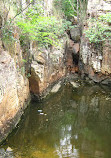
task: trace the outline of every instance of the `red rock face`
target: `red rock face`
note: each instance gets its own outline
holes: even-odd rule
[[[45,68],[42,70],[41,71],[44,76],[40,76],[40,74],[35,72],[35,69],[32,70],[32,73],[30,79],[29,77],[29,81],[30,89],[31,93],[37,96],[41,95],[46,88],[51,84],[60,79],[65,75],[65,69],[61,67],[58,69],[57,69],[53,67],[51,68],[53,69],[48,71],[48,68],[43,67]]]
[[[40,91],[39,84],[40,80],[38,76],[35,75],[34,71],[32,71],[31,77],[29,79],[30,92],[36,95],[39,95]]]
[[[66,54],[66,62],[67,72],[70,73],[78,73],[79,69],[78,66],[79,56],[79,52],[80,48],[79,43],[74,43],[74,41],[70,40],[68,44],[67,43]]]
[[[31,66],[32,68],[31,73],[31,77],[29,78],[30,86],[30,90],[33,94],[38,95],[39,95],[51,84],[60,79],[68,73],[74,73],[79,71],[78,67],[79,53],[79,43],[74,43],[71,39],[70,41],[66,47],[65,48],[65,42],[63,42],[64,44],[61,48],[52,48],[48,50],[45,49],[41,50],[41,52],[36,51],[35,55],[34,53],[34,61],[32,61],[32,65]]]

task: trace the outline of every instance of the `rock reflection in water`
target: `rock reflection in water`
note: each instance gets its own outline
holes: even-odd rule
[[[51,94],[44,100],[40,103],[31,103],[24,118],[19,125],[20,127],[11,134],[7,139],[5,143],[1,148],[7,149],[8,145],[12,149],[15,156],[19,158],[100,158],[111,158],[111,153],[110,149],[111,145],[111,93],[110,88],[102,87],[96,85],[94,86],[90,86],[88,85],[77,88],[72,87],[69,83],[67,85],[60,88],[56,94]],[[39,112],[40,108],[42,112],[42,116]]]

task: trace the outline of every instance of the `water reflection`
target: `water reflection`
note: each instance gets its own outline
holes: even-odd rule
[[[31,103],[30,107],[27,109],[27,113],[24,118],[19,125],[20,127],[13,132],[8,138],[5,143],[1,148],[7,149],[8,146],[13,150],[13,154],[18,158],[111,158],[111,153],[110,149],[111,145],[111,93],[110,88],[103,87],[97,86],[90,86],[88,85],[79,87],[74,89],[70,84],[67,85],[62,87],[58,93],[52,94],[46,98],[43,102],[39,103]]]
[[[71,142],[72,135],[71,137],[72,126],[70,125],[66,125],[66,126],[61,128],[60,143],[60,145],[56,148],[57,154],[59,157],[59,158],[66,157],[70,157],[79,158],[79,153],[78,149],[75,148],[75,147]],[[73,136],[77,139],[78,139],[78,136],[77,135]]]

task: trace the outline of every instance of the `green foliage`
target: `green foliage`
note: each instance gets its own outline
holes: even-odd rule
[[[99,17],[100,19],[101,20],[108,23],[111,23],[111,13],[107,13],[107,14],[102,15]]]
[[[56,8],[57,9],[61,11],[62,11],[62,12],[67,19],[69,19],[75,15],[77,15],[76,9],[77,7],[77,0],[54,0],[54,5]]]
[[[31,6],[26,13],[26,18],[28,19],[32,18],[30,19],[35,19],[36,18],[40,15],[43,16],[44,14],[44,10],[42,6],[43,5],[37,4],[39,5]]]
[[[63,27],[65,31],[66,30],[69,28],[70,29],[74,27],[72,24],[73,23],[67,20],[63,19],[62,22],[62,29]]]
[[[11,42],[15,40],[14,35],[13,37],[14,30],[13,32],[14,28],[13,30],[13,24],[9,21],[11,20],[7,21],[4,27],[3,26],[1,32],[2,30],[2,40],[7,42]]]
[[[75,16],[79,18],[80,18],[82,15],[84,19],[85,15],[84,13],[86,13],[87,0],[54,0],[54,5],[56,9],[57,10],[62,14],[63,18],[68,19],[66,20],[70,20]]]
[[[12,23],[9,21],[11,20],[7,21],[5,25],[2,27],[1,31],[1,35],[2,41],[7,51],[8,50],[12,56],[14,53],[14,49],[15,45],[14,44],[17,39],[14,38],[14,27]]]
[[[109,14],[108,14],[101,16],[97,19],[93,18],[88,20],[90,21],[88,21],[89,23],[89,27],[85,32],[86,37],[88,37],[90,42],[93,43],[98,43],[103,42],[107,40],[111,40],[111,27],[105,22],[109,22],[111,17],[109,19]]]
[[[64,21],[64,22],[61,20],[57,20],[57,18],[53,16],[48,17],[40,16],[38,12],[37,11],[30,8],[26,14],[26,18],[24,20],[22,19],[17,22],[17,24],[21,29],[21,39],[22,41],[25,40],[26,36],[29,40],[37,41],[39,46],[45,45],[46,46],[53,45],[57,46],[58,44],[58,38],[64,35],[65,30],[66,30],[71,23],[69,22]]]
[[[25,74],[25,67],[23,65],[20,70],[22,75],[24,76]]]
[[[22,62],[26,63],[28,62],[24,59],[22,59]]]
[[[30,78],[31,76],[31,74],[29,72],[27,75],[27,78]]]

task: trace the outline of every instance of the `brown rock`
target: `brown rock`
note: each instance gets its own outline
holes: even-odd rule
[[[111,74],[111,45],[109,44],[105,44],[107,45],[103,47],[103,58],[102,63],[101,72],[104,74]]]
[[[29,78],[29,82],[30,90],[33,94],[38,95],[40,94],[40,87],[39,89],[40,78],[39,77],[35,72],[33,68],[31,72],[31,77]]]
[[[70,31],[71,39],[75,42],[81,41],[80,40],[80,36],[81,36],[79,28],[72,28]]]
[[[38,52],[40,53],[35,53],[34,56],[34,60],[38,62],[38,63],[45,64],[46,60],[45,62],[44,56],[42,52]]]
[[[80,50],[80,44],[78,43],[74,43],[73,49],[74,49],[75,54],[77,54]]]
[[[40,53],[37,49],[34,53],[34,60],[32,61],[31,68],[31,77],[29,79],[30,85],[30,89],[33,94],[37,95],[41,95],[46,88],[51,84],[63,77],[65,74],[65,70],[64,59],[65,45],[64,47],[65,42],[63,42],[67,39],[60,39],[61,46],[60,44],[56,49],[54,46],[49,48],[50,49],[42,48],[40,51]]]
[[[0,142],[7,136],[16,125],[18,123],[23,112],[23,110],[26,106],[26,101],[28,100],[29,96],[29,84],[27,79],[20,74],[21,73],[17,71],[16,66],[16,65],[13,58],[10,56],[8,52],[5,52],[3,50],[0,56]]]

